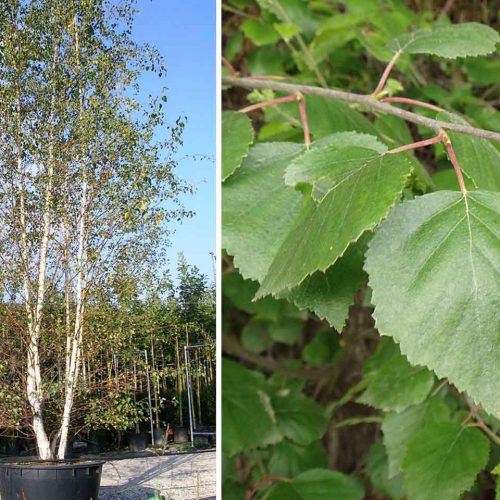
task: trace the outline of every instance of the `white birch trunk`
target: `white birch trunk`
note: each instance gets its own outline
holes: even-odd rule
[[[76,266],[76,308],[74,329],[73,334],[67,337],[67,350],[65,384],[65,401],[59,434],[60,439],[57,454],[57,458],[61,460],[65,458],[68,441],[72,406],[74,401],[75,391],[79,373],[85,304],[84,288],[86,260],[86,226],[88,203],[88,187],[86,171],[86,166],[83,159],[82,172],[82,189],[79,219],[78,236],[78,246]],[[76,61],[78,74],[80,69],[80,49],[77,17],[75,13],[73,20]],[[79,98],[79,120],[81,124],[83,114],[83,93],[80,86],[78,90]]]
[[[51,210],[53,191],[54,163],[54,128],[56,95],[55,94],[55,83],[53,82],[51,97],[49,124],[50,128],[48,150],[47,181],[45,192],[43,215],[43,229],[38,269],[38,278],[36,298],[36,302],[28,330],[30,340],[28,348],[27,379],[27,393],[33,416],[33,427],[39,455],[42,460],[49,460],[53,458],[49,440],[45,430],[43,416],[43,388],[40,363],[39,343],[45,296],[46,286],[46,277],[49,242],[52,221]],[[58,56],[59,47],[55,46],[52,63],[52,74],[54,73]],[[25,269],[25,289],[29,286],[29,270]],[[24,213],[22,216],[25,236],[26,232]],[[28,251],[26,240],[23,244],[24,251]],[[20,116],[20,100],[18,100],[18,110]]]
[[[57,457],[62,460],[65,456],[68,438],[71,413],[78,376],[81,353],[81,342],[83,330],[84,304],[85,304],[84,289],[85,245],[86,222],[87,212],[87,183],[84,175],[80,213],[79,234],[77,262],[76,309],[75,322],[73,336],[69,339],[70,351],[70,357],[67,370],[65,377],[65,401],[59,435],[60,439]]]

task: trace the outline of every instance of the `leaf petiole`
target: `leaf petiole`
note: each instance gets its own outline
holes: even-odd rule
[[[371,97],[376,97],[384,88],[387,80],[392,69],[401,55],[402,51],[398,50],[389,62],[384,71],[377,86],[373,92]]]
[[[238,110],[243,113],[248,113],[255,110],[274,105],[284,103],[295,101],[299,101],[302,99],[301,95],[297,93],[292,95],[277,98],[266,101],[260,102],[246,107]]]
[[[443,109],[435,105],[421,101],[403,97],[386,97],[379,100],[382,102],[392,102],[408,104],[425,108],[440,112],[444,111]]]
[[[443,141],[443,137],[441,133],[433,138],[420,141],[395,148],[387,151],[388,154],[392,154],[399,153],[405,151],[419,148],[438,143]]]

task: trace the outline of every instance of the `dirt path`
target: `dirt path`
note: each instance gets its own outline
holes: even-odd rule
[[[99,500],[135,500],[153,498],[156,491],[167,499],[191,500],[215,498],[216,492],[216,460],[215,451],[201,453],[146,457],[107,461],[103,468]]]

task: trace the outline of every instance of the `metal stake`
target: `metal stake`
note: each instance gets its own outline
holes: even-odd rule
[[[185,367],[186,371],[186,382],[188,394],[188,408],[189,412],[190,430],[191,439],[192,447],[194,447],[193,425],[192,406],[191,385],[189,369],[188,361],[189,359],[188,346],[184,346]]]
[[[154,430],[152,410],[151,389],[149,369],[147,349],[144,350],[144,351],[146,367],[147,383],[148,400],[149,406],[150,425],[151,429],[151,439],[152,445],[154,448]]]

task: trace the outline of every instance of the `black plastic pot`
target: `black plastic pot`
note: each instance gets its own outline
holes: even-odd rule
[[[1,439],[0,444],[0,453],[4,453],[10,456],[18,456],[21,450],[18,438],[14,437],[6,437]]]
[[[5,500],[96,500],[98,497],[103,461],[80,461],[44,462],[32,460],[34,461],[0,462],[0,499]]]
[[[186,428],[184,427],[177,427],[177,425],[174,429],[174,442],[177,443],[184,443],[188,442],[188,432]]]
[[[147,434],[143,433],[135,434],[137,433],[128,433],[127,436],[129,448],[130,451],[145,451],[147,444]]]
[[[167,432],[166,428],[154,428],[153,431],[153,438],[154,446],[162,447],[163,446],[167,443],[167,436],[166,432]]]

